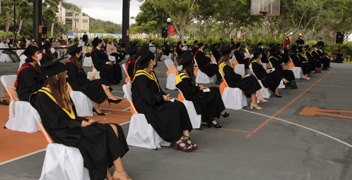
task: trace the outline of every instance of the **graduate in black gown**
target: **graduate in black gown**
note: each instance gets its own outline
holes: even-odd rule
[[[102,48],[103,44],[103,42],[101,39],[95,38],[93,42],[93,50],[91,51],[91,55],[94,67],[99,71],[100,71],[100,77],[110,83],[115,84],[119,84],[122,79],[121,67],[117,64],[112,63],[114,62],[109,61],[108,57],[104,52]]]
[[[45,63],[55,59],[57,58],[57,53],[55,51],[55,50],[50,42],[46,43],[42,48],[43,48],[42,58],[40,62],[41,62],[41,65],[45,64]],[[55,52],[56,53],[56,57],[55,54]]]
[[[330,59],[326,56],[325,55],[323,50],[323,46],[321,46],[317,45],[317,49],[318,47],[317,52],[319,54],[319,58],[321,59],[325,59],[323,61],[327,63],[327,67],[330,68],[331,68],[330,65]]]
[[[162,139],[169,142],[175,142],[175,150],[180,149],[185,152],[189,152],[197,148],[197,145],[192,143],[189,137],[189,133],[192,129],[192,125],[189,118],[187,110],[183,103],[177,101],[171,102],[169,96],[162,91],[157,78],[155,74],[152,70],[156,62],[156,60],[153,53],[149,51],[149,47],[145,47],[136,54],[136,63],[137,67],[132,84],[132,99],[137,111],[145,115],[147,120]]]
[[[130,55],[128,60],[126,64],[126,69],[128,74],[132,81],[135,71],[135,56],[138,51],[138,48],[136,47],[132,47],[128,49],[128,51],[129,55]]]
[[[200,46],[199,47],[198,42],[196,39],[194,42],[194,46],[192,48],[192,55],[196,55],[194,54],[199,50]]]
[[[217,45],[216,43],[212,45],[212,47],[211,51],[217,63],[218,64],[221,57],[221,55],[219,51],[217,49]],[[219,70],[217,73],[217,79],[216,84],[220,84],[222,83],[222,79],[220,73],[219,75]]]
[[[290,57],[295,67],[300,67],[302,69],[305,79],[309,80],[309,75],[311,71],[311,69],[310,65],[306,60],[306,59],[301,60],[300,56],[298,54],[297,48],[296,46],[292,46],[291,50],[291,54]]]
[[[42,55],[39,48],[35,46],[29,46],[24,52],[24,53],[27,57],[24,64],[23,63],[21,67],[17,72],[17,78],[15,82],[14,86],[16,89],[17,94],[20,101],[28,101],[29,99],[30,94],[34,93],[42,87],[46,77],[45,75],[40,68],[38,62],[42,59]]]
[[[182,49],[182,43],[180,42],[178,42],[176,47],[176,51],[177,55],[178,56],[182,55],[184,53]]]
[[[282,66],[283,61],[279,59],[277,55],[277,51],[276,48],[273,48],[269,50],[270,55],[269,60],[271,63],[273,69],[274,67],[276,72],[277,70],[280,74],[282,78],[282,80],[286,88],[295,89],[297,89],[297,86],[295,82],[295,77],[292,71],[290,70],[284,70]]]
[[[108,82],[102,79],[95,79],[94,76],[87,80],[87,75],[82,67],[79,62],[79,58],[82,54],[82,47],[77,47],[77,44],[74,45],[69,48],[69,53],[71,56],[70,60],[66,64],[68,72],[68,76],[67,80],[70,85],[74,91],[80,91],[86,95],[89,99],[96,103],[94,108],[93,106],[93,112],[94,112],[101,116],[105,115],[99,107],[102,103],[106,101],[116,103],[120,102],[122,100],[113,96],[110,91],[110,87],[108,86]]]
[[[306,45],[304,48],[306,49],[306,53],[305,54],[307,58],[309,64],[310,64],[312,72],[313,71],[315,71],[315,73],[320,73],[322,69],[322,67],[320,61],[316,60],[312,54],[312,49],[308,46],[310,45]]]
[[[89,171],[90,180],[101,180],[106,178],[111,179],[111,174],[108,168],[114,165],[116,169],[113,175],[114,179],[118,179],[119,178],[127,180],[128,177],[122,165],[121,158],[126,154],[129,149],[122,129],[118,124],[101,124],[87,119],[83,117],[78,117],[74,105],[71,100],[71,98],[66,90],[67,67],[56,59],[45,64],[42,68],[48,77],[45,82],[43,87],[38,92],[31,94],[30,101],[32,105],[38,112],[41,118],[44,127],[54,142],[68,146],[78,148],[84,160],[84,165]]]
[[[195,105],[197,113],[202,115],[202,120],[208,123],[208,128],[213,126],[217,128],[222,128],[221,124],[218,124],[215,118],[221,114],[223,117],[227,117],[230,115],[224,111],[225,107],[221,97],[220,91],[218,87],[210,87],[210,92],[205,92],[202,90],[207,88],[199,84],[195,83],[195,77],[193,67],[194,67],[193,60],[191,53],[187,52],[177,58],[178,65],[183,65],[183,68],[175,78],[176,87],[181,90],[186,100],[192,101]]]
[[[229,61],[231,58],[231,47],[227,46],[228,47],[224,47],[221,51],[222,56],[219,62],[219,69],[225,80],[228,86],[232,88],[238,88],[242,90],[245,94],[251,96],[252,102],[250,106],[252,110],[254,108],[253,107],[257,109],[263,109],[256,103],[261,102],[269,102],[263,98],[260,93],[261,86],[255,76],[252,75],[247,77],[235,73],[233,66]],[[256,94],[258,94],[258,100],[257,102]]]
[[[262,42],[258,43],[258,48],[262,50],[261,52],[262,54],[261,62],[264,63],[269,63],[268,59],[268,55],[266,54],[262,43],[260,43]]]
[[[313,57],[317,60],[321,62],[322,65],[323,63],[323,69],[321,70],[327,70],[329,66],[329,59],[324,58],[324,57],[319,55],[317,47],[317,45],[313,45],[312,48],[313,48],[312,53]]]
[[[204,73],[209,77],[211,77],[215,75],[216,73],[218,77],[218,68],[216,64],[212,64],[211,59],[205,55],[205,54],[203,51],[205,47],[206,46],[202,43],[199,43],[199,50],[194,54],[193,58],[196,59],[197,64],[200,70]]]
[[[245,57],[244,52],[244,50],[239,42],[238,44],[237,42],[236,47],[236,51],[234,53],[235,56],[237,61],[239,64],[243,64],[245,65],[245,69],[249,69],[249,64],[251,59],[249,57]]]
[[[256,51],[254,54],[254,56],[250,64],[251,67],[254,73],[258,80],[262,80],[261,81],[264,87],[268,88],[272,91],[273,91],[276,97],[280,98],[283,96],[280,96],[278,89],[278,87],[280,83],[282,78],[279,72],[277,71],[266,70],[262,65],[260,61],[261,57],[261,53],[260,51]]]

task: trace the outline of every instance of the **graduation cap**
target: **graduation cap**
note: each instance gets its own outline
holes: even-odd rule
[[[201,47],[205,45],[203,43],[199,43],[198,46],[199,47]]]
[[[217,43],[216,43],[212,45],[213,47],[217,46]]]
[[[278,53],[277,52],[277,48],[275,46],[271,46],[273,47],[269,48],[269,50],[268,50],[271,55]]]
[[[241,46],[241,43],[236,43],[238,44],[235,44],[236,49]]]
[[[40,49],[38,47],[34,46],[30,46],[22,53],[24,54],[28,57],[30,57],[34,55],[36,51],[40,51]]]
[[[93,45],[94,46],[96,47],[102,40],[100,40],[97,36],[96,39],[95,37],[92,43]]]
[[[252,59],[257,59],[260,54],[262,54],[262,49],[260,48],[256,48],[254,51],[253,55],[254,55]]]
[[[45,43],[42,47],[44,49],[48,49],[53,46],[52,45],[50,42],[49,42]]]
[[[194,44],[198,43],[197,39],[196,41],[195,39]]]
[[[63,57],[61,58],[52,60],[45,63],[41,66],[41,68],[48,77],[50,77],[57,74],[61,72],[63,72],[67,70],[67,67],[62,63],[60,61],[65,59],[65,57]]]
[[[259,42],[258,45],[259,46],[263,45],[262,42]]]
[[[131,56],[137,54],[138,50],[138,49],[135,45],[134,47],[130,47],[127,51],[127,53]]]
[[[223,47],[220,51],[221,55],[223,56],[231,53],[231,47],[229,46],[225,46],[227,47]]]
[[[281,44],[278,44],[275,46],[280,47],[281,47]]]
[[[78,47],[78,44],[76,44],[70,47],[69,48],[67,52],[67,54],[70,54],[71,56],[77,54],[75,53],[80,53],[78,52],[82,51],[82,47]]]
[[[85,35],[83,35],[83,40],[84,42],[88,41],[88,37],[85,33]]]
[[[176,61],[177,60],[178,65],[183,65],[185,67],[191,64],[192,64],[193,60],[193,58],[190,52],[188,52],[190,51],[186,52],[182,54],[178,57],[177,57]]]
[[[135,63],[138,65],[145,63],[146,61],[148,62],[153,58],[154,54],[150,51],[149,50],[149,46],[144,46],[136,55],[135,60],[136,58]]]
[[[311,46],[314,48],[317,47],[316,43],[315,45]]]
[[[275,45],[272,43],[270,44],[269,45],[270,48]]]
[[[307,45],[303,47],[306,49],[311,48],[308,46],[310,45]]]
[[[295,45],[291,47],[291,51],[295,53],[297,52],[297,47]]]

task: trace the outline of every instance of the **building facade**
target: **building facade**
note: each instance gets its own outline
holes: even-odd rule
[[[70,30],[74,30],[77,29],[78,31],[89,32],[89,16],[83,16],[82,7],[83,6],[76,6],[79,8],[79,12],[75,12],[74,10],[66,9],[66,8],[62,6],[61,1],[58,6],[58,11],[56,14],[58,20],[64,24],[68,24]]]

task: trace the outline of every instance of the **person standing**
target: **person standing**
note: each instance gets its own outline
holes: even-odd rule
[[[298,37],[297,42],[296,40],[296,45],[299,53],[303,53],[303,47],[305,43],[301,36],[303,35],[301,33]]]
[[[323,37],[319,37],[318,39],[317,46],[320,47],[324,48],[324,46],[325,46],[323,41],[322,38]]]

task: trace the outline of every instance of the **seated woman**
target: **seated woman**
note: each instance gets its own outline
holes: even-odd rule
[[[215,118],[221,114],[223,117],[227,117],[230,115],[224,111],[225,107],[221,97],[220,92],[218,87],[210,87],[210,92],[206,92],[202,91],[207,88],[199,84],[195,83],[195,77],[193,67],[193,60],[192,56],[190,52],[186,52],[178,57],[177,61],[179,65],[183,65],[183,69],[180,72],[175,79],[176,87],[180,89],[186,99],[193,102],[195,106],[197,113],[202,115],[202,120],[208,123],[208,127],[211,127],[212,125],[217,128],[222,128],[221,124],[218,124]]]
[[[294,65],[294,66],[299,67],[301,68],[306,79],[309,80],[309,75],[311,71],[311,69],[310,64],[305,61],[305,59],[301,60],[300,56],[298,54],[297,48],[296,46],[292,46],[291,51],[291,53],[290,58],[291,58]]]
[[[135,73],[132,85],[132,99],[137,111],[145,115],[147,120],[162,139],[169,142],[175,142],[175,150],[181,149],[184,152],[189,152],[196,149],[197,145],[192,143],[189,137],[189,133],[192,129],[192,125],[189,118],[187,110],[183,103],[177,101],[171,102],[169,96],[162,91],[155,73],[151,71],[155,64],[156,60],[153,53],[149,51],[149,47],[144,47],[136,56],[136,73]]]
[[[263,109],[256,103],[263,102],[269,102],[263,98],[260,92],[261,87],[257,79],[252,75],[248,77],[246,77],[243,75],[236,74],[232,65],[229,61],[232,58],[230,57],[231,51],[231,46],[226,46],[228,47],[224,47],[221,51],[222,56],[219,62],[219,69],[229,87],[237,88],[241,89],[244,93],[251,96],[252,102],[250,107],[253,109],[253,107],[257,109]],[[258,95],[258,100],[257,102],[256,96],[256,92]]]
[[[241,44],[239,43],[238,43],[235,45],[236,49],[236,50],[234,54],[238,63],[240,64],[244,64],[245,65],[245,69],[249,69],[250,59],[249,57],[245,57],[244,53],[244,49],[243,49]]]
[[[24,64],[20,68],[17,73],[17,78],[14,85],[20,101],[28,101],[31,94],[37,91],[42,87],[44,82],[46,78],[45,74],[43,74],[40,68],[38,62],[42,59],[42,55],[39,48],[35,46],[29,46],[25,51],[24,53],[27,57]]]
[[[305,47],[306,51],[306,56],[310,65],[311,65],[311,70],[314,71],[316,72],[314,73],[320,73],[322,70],[322,66],[319,60],[314,58],[313,54],[312,56],[312,52],[313,50],[308,46],[310,45],[306,45]]]
[[[178,42],[176,47],[176,51],[177,55],[178,56],[182,55],[184,53],[182,49],[182,43],[180,42]]]
[[[128,74],[131,79],[132,80],[134,76],[135,70],[135,55],[137,54],[138,50],[139,49],[135,46],[130,48],[129,48],[128,52],[130,56],[129,57],[128,62],[126,64],[126,69]]]
[[[281,64],[283,63],[282,58],[278,58],[277,53],[277,51],[275,47],[269,49],[270,55],[269,60],[271,63],[273,67],[271,68],[275,68],[275,70],[279,72],[282,78],[282,80],[286,88],[295,89],[297,89],[297,86],[295,82],[295,77],[292,71],[290,70],[284,70]]]
[[[280,98],[283,96],[280,96],[278,89],[278,87],[280,83],[282,78],[279,72],[277,71],[266,70],[262,65],[260,61],[261,57],[261,51],[257,50],[254,52],[254,56],[250,64],[254,74],[259,81],[260,79],[264,87],[268,88],[272,91],[273,91],[276,97]]]
[[[89,47],[89,41],[85,41],[84,44],[83,49],[82,49],[85,56],[86,57],[90,57],[90,53],[91,53],[88,47]]]
[[[84,160],[84,165],[89,171],[90,180],[101,180],[105,178],[112,179],[112,178],[108,168],[114,165],[116,169],[113,175],[113,179],[122,179],[127,180],[128,176],[122,166],[121,158],[126,154],[129,149],[122,129],[118,124],[100,124],[92,120],[88,120],[83,117],[77,117],[75,108],[66,89],[67,67],[57,60],[46,63],[43,67],[43,70],[48,77],[43,86],[38,92],[32,94],[30,101],[33,107],[35,107],[41,118],[44,127],[54,142],[68,146],[78,148]]]
[[[46,63],[47,62],[48,62],[57,58],[55,55],[55,52],[56,54],[57,56],[57,53],[55,51],[55,50],[50,42],[47,43],[42,47],[45,52],[43,52],[41,63],[42,65]]]
[[[95,102],[95,106],[92,111],[100,115],[105,115],[99,107],[104,101],[108,100],[109,104],[110,102],[117,103],[122,100],[113,96],[110,91],[110,87],[108,86],[106,81],[102,79],[95,79],[94,76],[87,80],[87,76],[79,62],[78,58],[82,55],[82,47],[77,47],[77,44],[74,45],[68,50],[71,58],[66,64],[68,72],[68,76],[67,80],[70,85],[74,91],[80,91],[86,95],[90,99]]]
[[[115,84],[119,84],[122,79],[121,67],[117,64],[112,63],[114,62],[109,61],[108,57],[104,52],[102,48],[103,44],[103,42],[101,39],[95,38],[93,42],[93,49],[91,53],[92,60],[95,68],[99,71],[100,71],[100,77],[110,83]]]
[[[209,77],[211,77],[215,75],[216,73],[218,77],[217,73],[218,72],[218,68],[216,64],[212,64],[211,60],[209,57],[205,56],[205,54],[203,51],[205,47],[206,46],[202,43],[200,43],[198,44],[199,50],[194,54],[193,58],[196,59],[197,64],[200,70],[204,73]],[[222,78],[217,77],[219,78],[216,79],[220,79]]]

